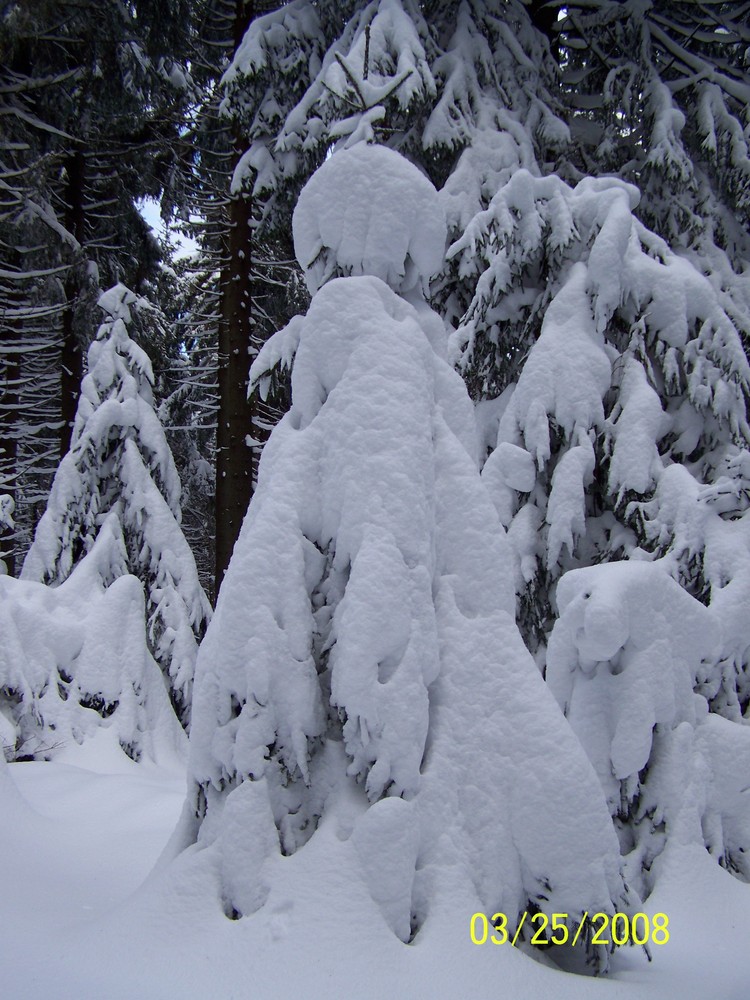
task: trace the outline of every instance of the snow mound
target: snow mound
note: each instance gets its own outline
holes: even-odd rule
[[[297,259],[305,271],[308,288],[313,293],[333,276],[368,275],[379,277],[395,290],[404,293],[419,285],[425,288],[431,277],[442,268],[447,233],[444,215],[437,192],[431,183],[415,166],[387,147],[362,144],[339,151],[323,164],[302,190],[293,218],[294,245]]]
[[[144,757],[170,764],[184,753],[185,737],[171,706],[159,668],[148,651],[145,630],[144,592],[141,584],[133,575],[121,575],[106,587],[102,584],[102,563],[111,564],[112,551],[118,549],[123,563],[126,557],[118,519],[109,514],[92,549],[60,587],[0,577],[0,635],[0,733],[7,756],[48,758],[97,734],[102,727],[133,760]]]

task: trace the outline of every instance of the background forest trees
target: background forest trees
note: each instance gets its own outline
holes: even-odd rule
[[[549,301],[550,248],[515,256],[506,279],[493,289],[492,238],[468,226],[519,166],[575,184],[587,176],[617,176],[638,185],[636,216],[708,276],[733,326],[747,341],[750,297],[741,267],[748,254],[748,199],[746,38],[741,3],[670,4],[661,12],[632,3],[328,3],[142,3],[128,14],[80,5],[11,3],[2,21],[4,151],[2,489],[15,502],[14,527],[3,525],[5,562],[18,573],[59,459],[68,449],[86,346],[97,330],[97,296],[117,280],[157,302],[173,323],[169,336],[149,345],[164,419],[184,483],[185,528],[209,593],[221,579],[250,496],[262,444],[289,400],[282,381],[266,401],[246,396],[246,369],[263,341],[307,302],[291,251],[290,218],[297,191],[333,145],[365,136],[396,148],[421,166],[443,192],[454,246],[432,296],[447,321],[465,331],[472,343],[460,345],[462,369],[476,401],[495,399],[516,380]],[[161,198],[163,209],[199,241],[200,253],[175,276],[136,208],[142,196]],[[550,621],[538,593],[525,635],[548,632]]]
[[[161,250],[136,206],[143,196],[158,196],[186,105],[185,53],[188,39],[189,5],[183,2],[102,5],[93,3],[19,2],[5,5],[0,23],[2,138],[0,237],[3,250],[2,296],[2,491],[14,497],[15,529],[4,534],[3,551],[10,570],[18,571],[42,511],[56,463],[68,452],[87,347],[98,327],[95,304],[100,292],[121,279],[143,296],[157,297]],[[156,359],[165,356],[170,345],[157,341],[148,346]]]

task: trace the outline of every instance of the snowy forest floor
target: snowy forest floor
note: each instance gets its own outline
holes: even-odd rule
[[[380,921],[365,927],[332,870],[330,895],[324,900],[307,897],[290,860],[289,892],[277,893],[255,916],[230,923],[205,888],[184,868],[185,878],[168,878],[155,865],[176,824],[184,798],[185,780],[180,770],[132,763],[100,737],[65,752],[52,763],[15,763],[9,770],[23,799],[8,801],[0,818],[0,904],[2,996],[10,1000],[198,1000],[292,1000],[415,998],[455,1000],[490,998],[666,1000],[747,1000],[750,977],[750,887],[736,881],[696,847],[674,852],[646,909],[668,914],[670,941],[653,949],[654,959],[649,966],[641,949],[625,949],[608,979],[577,978],[546,967],[507,947],[473,946],[469,939],[469,914],[458,914],[452,939],[405,946]]]

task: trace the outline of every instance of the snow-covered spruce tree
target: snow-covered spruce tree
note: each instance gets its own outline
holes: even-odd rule
[[[567,3],[557,26],[563,62],[563,82],[572,111],[571,124],[576,136],[576,154],[587,173],[611,172],[638,184],[642,194],[638,216],[676,248],[723,251],[740,272],[750,250],[750,159],[747,129],[750,92],[745,3],[739,2],[700,4],[676,1],[665,6],[637,1],[588,0],[585,4]]]
[[[294,855],[299,900],[327,898],[331,866],[348,901],[329,915],[333,922],[358,907],[366,924],[381,919],[404,942],[421,931],[457,930],[474,910],[505,911],[511,924],[528,908],[577,916],[584,911],[626,909],[634,902],[620,874],[617,844],[597,779],[522,643],[513,618],[512,568],[507,543],[480,478],[471,402],[460,379],[445,361],[446,327],[423,299],[429,277],[442,266],[446,227],[436,191],[419,170],[388,148],[359,144],[334,154],[305,185],[294,218],[295,249],[314,297],[306,316],[295,318],[263,348],[250,374],[261,385],[276,362],[292,363],[292,408],[273,432],[261,459],[259,482],[197,661],[192,720],[189,794],[179,841],[196,845],[182,861],[215,872],[226,914],[237,918],[274,904],[275,886],[289,880],[282,855]],[[608,956],[592,947],[590,958],[601,969]]]
[[[476,195],[470,213],[485,205],[497,187],[496,172],[504,167],[503,144],[519,147],[526,167],[567,142],[567,128],[555,113],[554,66],[522,3],[479,0],[419,4],[410,0],[338,3],[297,0],[252,23],[224,78],[226,92],[223,111],[243,127],[250,146],[235,170],[235,186],[251,191],[260,201],[265,226],[286,226],[299,189],[332,146],[374,138],[396,149],[421,166],[438,186],[443,184],[454,168],[461,149],[477,144],[471,170],[464,169],[463,182]],[[449,226],[460,226],[465,220],[449,215]]]
[[[89,371],[83,381],[71,448],[56,473],[46,511],[38,525],[33,544],[24,563],[21,578],[57,585],[66,580],[77,563],[93,548],[105,518],[113,514],[120,529],[109,533],[114,541],[122,534],[126,557],[123,562],[118,545],[113,548],[111,566],[102,555],[98,563],[106,585],[125,572],[133,573],[145,585],[149,643],[167,679],[171,698],[184,725],[188,723],[197,644],[210,616],[210,607],[199,582],[193,557],[180,528],[180,483],[164,433],[153,408],[153,376],[149,358],[127,334],[134,312],[148,312],[149,305],[120,284],[103,294],[98,303],[107,316],[89,350]]]
[[[12,0],[4,5],[0,26],[0,113],[3,123],[0,222],[0,315],[0,379],[4,385],[0,422],[0,490],[15,492],[16,528],[3,544],[13,570],[19,567],[46,499],[57,462],[68,450],[91,329],[90,318],[100,291],[120,280],[146,295],[160,257],[159,248],[136,205],[140,197],[158,195],[175,138],[187,81],[178,64],[184,51],[187,3],[183,0],[135,0],[127,4],[102,4],[89,0]]]
[[[745,792],[750,760],[750,728],[708,712],[707,700],[696,692],[721,634],[715,615],[672,580],[668,558],[654,562],[632,560],[571,571],[561,579],[556,597],[561,614],[551,634],[547,665],[547,681],[598,772],[620,840],[628,882],[644,896],[652,889],[663,863],[674,851],[693,844],[705,846],[721,865],[745,880],[750,880],[750,802]]]
[[[750,438],[746,418],[750,371],[737,331],[711,281],[633,217],[639,192],[617,180],[585,179],[572,189],[556,176],[539,177],[518,169],[449,251],[449,256],[479,259],[484,265],[470,309],[451,341],[461,365],[484,371],[483,394],[499,398],[484,407],[485,444],[493,451],[483,470],[517,553],[522,632],[541,657],[554,616],[554,582],[566,569],[629,556],[636,547],[665,549],[676,537],[665,530],[669,513],[659,518],[653,497],[669,467],[678,462],[699,491],[702,483],[722,496],[713,503],[726,514],[744,508],[747,445]],[[681,547],[680,580],[695,595],[708,600],[710,585],[727,583]]]
[[[750,314],[742,281],[732,269],[744,238],[720,185],[699,180],[710,168],[694,160],[680,135],[683,121],[644,35],[644,4],[586,4],[589,24],[613,42],[612,22],[620,18],[641,34],[616,48],[609,87],[630,64],[633,106],[626,115],[615,99],[608,128],[630,149],[629,166],[644,192],[613,180],[581,177],[581,168],[604,171],[605,148],[563,171],[580,182],[571,188],[558,176],[545,176],[509,130],[494,162],[497,193],[482,206],[472,185],[478,142],[464,152],[441,193],[445,206],[463,220],[463,233],[449,250],[448,276],[471,296],[452,346],[478,405],[487,461],[483,473],[515,551],[521,632],[544,664],[548,634],[558,612],[562,614],[547,661],[548,679],[600,775],[626,858],[626,875],[644,893],[653,887],[652,864],[667,843],[703,843],[727,867],[747,877],[743,856],[748,838],[748,816],[726,760],[747,760],[746,732],[721,719],[705,719],[706,707],[738,721],[750,704],[748,604],[748,430],[746,418],[750,374],[741,342]],[[659,565],[598,567],[559,578],[570,567],[666,553]],[[572,119],[577,142],[601,125],[590,111]],[[588,51],[588,71],[596,78],[602,63]],[[743,171],[744,146],[737,142],[735,172]],[[728,112],[722,116],[724,136],[737,130]],[[656,227],[667,242],[635,220],[636,214]],[[701,623],[703,634],[695,638],[691,620]],[[690,594],[711,605],[707,611]]]

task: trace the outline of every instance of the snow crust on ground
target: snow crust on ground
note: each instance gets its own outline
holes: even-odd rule
[[[331,820],[296,856],[276,859],[272,890],[265,908],[251,920],[227,921],[216,903],[215,880],[192,854],[180,859],[180,879],[166,881],[163,868],[150,873],[177,820],[185,792],[184,775],[176,768],[133,763],[115,749],[92,740],[50,763],[0,763],[0,855],[4,860],[0,883],[0,961],[3,996],[17,1000],[272,1000],[329,1000],[334,997],[380,1000],[388,996],[418,1000],[501,1000],[672,1000],[745,1000],[750,976],[750,951],[747,947],[750,889],[722,870],[702,847],[684,846],[666,852],[657,889],[644,908],[647,913],[664,912],[669,916],[670,942],[654,948],[650,966],[640,948],[622,950],[611,976],[597,979],[568,975],[533,961],[510,946],[474,946],[469,939],[470,907],[457,897],[430,937],[406,946],[395,937],[359,879],[353,877],[354,855]],[[325,899],[313,891],[312,870],[328,885]]]

